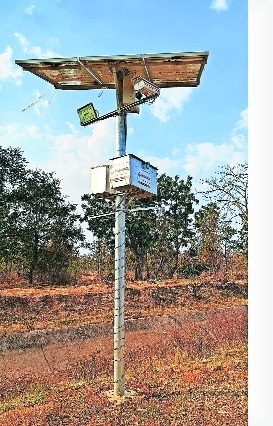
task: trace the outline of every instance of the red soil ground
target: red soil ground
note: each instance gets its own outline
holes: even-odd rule
[[[128,283],[126,301],[127,323],[125,359],[125,389],[136,391],[136,396],[129,398],[119,405],[110,400],[106,392],[112,389],[113,369],[113,347],[111,331],[100,337],[92,338],[76,334],[81,327],[92,328],[92,324],[105,323],[112,327],[112,285],[92,281],[90,277],[86,278],[79,286],[66,288],[44,288],[34,289],[4,285],[0,290],[2,342],[15,335],[18,346],[17,350],[2,350],[0,358],[1,384],[0,401],[0,426],[44,426],[48,425],[91,426],[101,425],[186,426],[247,426],[247,303],[244,288],[233,286],[226,288],[204,285],[196,295],[186,282],[142,283]],[[27,348],[20,348],[21,339],[29,333],[55,333],[57,329],[63,331],[63,339],[54,337],[47,344],[31,345]]]

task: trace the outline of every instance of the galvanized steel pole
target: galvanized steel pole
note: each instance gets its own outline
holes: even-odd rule
[[[115,278],[114,301],[114,397],[121,397],[125,395],[124,382],[124,362],[125,340],[124,304],[125,278],[125,199],[123,195],[117,195],[115,201],[116,210],[115,215]],[[116,121],[116,158],[126,154],[126,113],[118,114]],[[122,105],[122,88],[123,90],[122,77],[119,79],[116,73],[117,105],[118,110]]]

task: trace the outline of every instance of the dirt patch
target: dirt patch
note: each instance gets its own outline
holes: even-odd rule
[[[126,289],[126,310],[125,387],[136,392],[136,397],[126,399],[122,406],[117,406],[108,399],[107,392],[113,389],[113,287],[108,284],[102,287],[96,282],[90,283],[86,281],[83,285],[67,288],[36,289],[24,288],[1,288],[0,293],[1,315],[0,328],[0,426],[133,426],[247,426],[247,312],[246,285],[215,286],[207,284],[197,288],[184,282],[152,283],[129,283]]]
[[[77,287],[40,289],[16,288],[0,290],[0,308],[1,312],[0,325],[0,332],[4,333],[12,331],[30,331],[37,330],[67,328],[71,326],[82,326],[94,324],[111,324],[113,315],[113,286],[97,283]],[[211,310],[232,306],[246,305],[246,286],[242,285],[216,286],[205,284],[198,288],[183,282],[173,282],[155,283],[139,282],[137,283],[129,283],[126,288],[125,301],[126,318],[132,319],[141,317],[173,314],[177,315],[183,312]]]
[[[95,350],[103,353],[107,347],[107,357],[111,358],[112,338],[112,326],[108,324],[96,324],[87,326],[55,330],[39,330],[21,333],[12,333],[0,336],[0,370],[9,376],[20,374],[25,370],[34,374],[52,371],[57,367],[58,370],[62,364],[66,365],[74,359],[89,355]],[[128,346],[134,346],[134,336],[139,336],[135,341],[143,340],[143,347],[150,341],[154,343],[155,338],[172,334],[187,353],[201,355],[212,352],[222,346],[247,339],[247,309],[242,307],[229,308],[206,312],[190,312],[178,315],[173,315],[158,317],[152,317],[126,321],[126,341]]]
[[[132,329],[126,332],[125,369],[125,390],[137,392],[134,398],[127,398],[120,407],[110,401],[107,392],[113,388],[113,351],[112,336],[98,337],[51,343],[43,347],[35,347],[4,352],[0,357],[1,379],[0,394],[0,426],[130,426],[247,426],[247,357],[246,346],[247,324],[247,309],[238,307],[233,309],[219,310],[212,312],[193,313],[185,316],[167,316],[161,319],[152,317],[150,323],[145,319],[148,328],[137,329],[139,319],[132,323]]]
[[[81,340],[107,337],[111,335],[113,327],[109,324],[91,324],[84,326],[55,329],[35,330],[27,332],[20,332],[2,333],[0,336],[0,353],[2,353],[13,350],[26,349],[36,347],[42,347],[57,343],[63,343],[76,340]],[[217,316],[221,316],[222,322],[224,317],[230,322],[235,313],[239,313],[244,317],[247,311],[246,306],[232,307],[218,310],[199,312],[188,312],[181,314],[150,317],[142,318],[131,320],[126,320],[126,331],[145,330],[163,330],[175,324],[183,329],[184,325],[190,323],[200,323],[208,321],[208,317],[213,322]]]

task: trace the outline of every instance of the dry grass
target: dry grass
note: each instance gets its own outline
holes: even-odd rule
[[[4,353],[0,359],[1,374],[0,415],[0,426],[115,426],[158,426],[247,426],[247,312],[243,309],[229,309],[229,307],[247,305],[247,300],[244,291],[238,293],[238,287],[226,289],[205,285],[195,295],[189,282],[176,281],[155,283],[128,283],[126,297],[126,318],[159,316],[169,314],[174,318],[182,313],[195,311],[202,313],[202,320],[186,321],[144,331],[130,331],[126,333],[126,389],[136,391],[136,396],[125,399],[123,404],[117,405],[110,401],[106,392],[112,389],[113,363],[112,337],[59,343],[55,345]],[[99,282],[86,274],[80,285],[73,287],[31,289],[23,286],[2,286],[0,292],[2,329],[6,334],[18,329],[22,331],[43,328],[66,327],[71,324],[80,325],[96,322],[112,322],[113,289],[111,285]]]

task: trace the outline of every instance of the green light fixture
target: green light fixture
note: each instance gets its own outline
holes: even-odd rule
[[[78,109],[77,110],[80,120],[80,124],[83,126],[91,120],[95,118],[98,118],[98,113],[95,109],[92,103],[89,103],[84,106]]]

